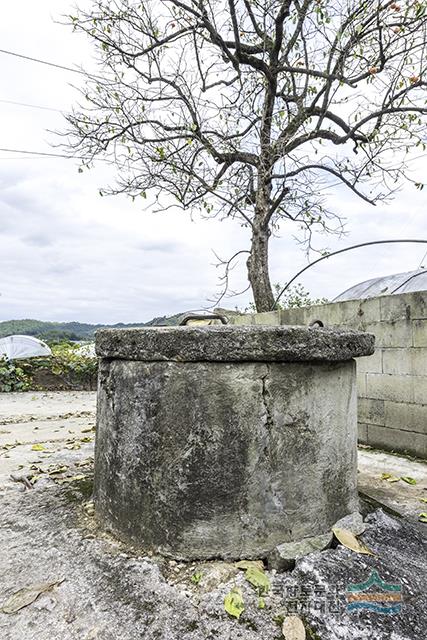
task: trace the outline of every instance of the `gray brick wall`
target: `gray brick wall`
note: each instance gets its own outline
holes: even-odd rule
[[[376,337],[376,352],[372,356],[358,359],[359,427],[359,442],[384,449],[407,453],[427,459],[427,292],[411,293],[338,303],[259,314],[250,314],[234,318],[233,322],[244,324],[307,324],[317,319],[330,326],[340,326],[372,332]]]

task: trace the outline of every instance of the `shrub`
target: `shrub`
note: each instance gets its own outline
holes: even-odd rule
[[[55,344],[50,344],[52,351],[52,356],[37,357],[21,361],[21,366],[29,381],[30,389],[93,389],[96,383],[97,371],[97,359],[90,355],[79,352],[81,345],[67,342],[63,342]]]
[[[23,369],[15,364],[14,362],[1,357],[0,360],[0,392],[23,391],[30,389],[30,379]]]

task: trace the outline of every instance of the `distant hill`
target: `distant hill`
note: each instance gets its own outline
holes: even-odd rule
[[[185,312],[177,314],[170,316],[163,316],[154,318],[143,325],[139,326],[164,326],[177,325],[185,314]]]
[[[126,328],[146,326],[155,326],[165,324],[171,325],[177,324],[182,314],[174,315],[176,316],[155,318],[147,323],[136,323],[130,324],[118,323],[113,325],[93,324],[74,322],[46,322],[32,319],[14,320],[0,322],[0,338],[15,334],[19,334],[30,335],[41,339],[50,341],[55,340],[93,340],[96,329],[113,327],[116,328]]]
[[[166,316],[156,317],[149,321],[144,323],[131,323],[129,324],[119,323],[111,325],[82,323],[78,322],[48,322],[31,319],[13,320],[0,322],[0,338],[15,334],[30,335],[46,341],[67,340],[73,341],[84,340],[94,340],[94,335],[96,330],[102,328],[127,328],[149,326],[164,326],[177,325],[186,312],[182,312],[171,316]],[[239,314],[234,310],[218,309],[214,311],[228,315]]]

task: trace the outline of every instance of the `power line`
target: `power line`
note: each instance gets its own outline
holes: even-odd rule
[[[58,109],[50,107],[38,105],[9,100],[4,99],[0,99],[0,103],[2,103],[21,106],[26,107],[39,109],[53,111],[61,113],[65,113],[66,112],[59,109]]]
[[[98,78],[101,79],[100,76],[93,75],[88,73],[88,72],[48,61],[43,60],[22,54],[14,52],[7,50],[0,49],[0,53],[6,54],[26,60],[42,64],[82,75],[86,77]]]
[[[91,161],[104,162],[108,164],[113,164],[118,166],[124,169],[124,166],[112,160],[105,158],[94,158],[90,156],[78,156],[63,154],[25,150],[14,149],[4,148],[0,148],[0,152],[24,154],[26,157],[16,158],[0,158],[5,160],[14,159],[40,159],[53,157],[56,158],[71,159],[75,159],[83,161]]]
[[[418,267],[418,269],[423,268],[424,262],[425,258],[426,260],[427,255],[427,251],[426,251],[422,258]]]
[[[355,249],[374,245],[400,243],[418,243],[427,244],[427,239],[391,239],[389,240],[380,240],[365,242],[347,247],[325,254],[307,265],[296,273],[286,284],[281,290],[274,302],[274,304],[271,310],[275,310],[279,300],[283,294],[295,280],[307,270],[318,263],[333,256]]]
[[[84,159],[78,156],[71,156],[64,154],[60,154],[44,152],[33,151],[4,148],[0,148],[0,152],[18,153],[28,155],[40,156],[57,157],[69,159],[71,158]]]
[[[0,161],[3,160],[7,161],[26,160],[45,159],[50,159],[45,157],[39,156],[21,156],[16,157],[4,156],[0,156]]]

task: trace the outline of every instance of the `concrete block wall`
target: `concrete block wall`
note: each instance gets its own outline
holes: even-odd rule
[[[232,322],[242,324],[307,324],[319,318],[325,325],[346,327],[371,332],[376,336],[376,350],[374,355],[357,359],[359,402],[358,417],[360,442],[374,447],[406,453],[427,459],[427,291],[349,301],[316,306],[233,317]]]

